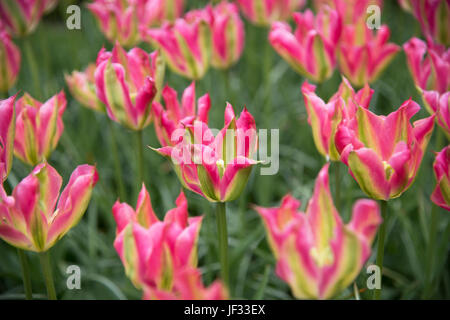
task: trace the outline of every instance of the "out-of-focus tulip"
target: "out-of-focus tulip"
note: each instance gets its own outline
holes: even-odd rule
[[[403,46],[407,59],[409,69],[411,73],[416,86],[423,90],[433,90],[442,93],[450,90],[450,49],[446,50],[444,46],[434,44],[429,40],[428,45],[423,41],[417,38],[413,38],[406,42]]]
[[[28,34],[35,30],[44,11],[46,3],[46,0],[2,0],[0,3],[0,19],[9,31],[15,36],[23,36]]]
[[[433,166],[437,182],[436,187],[431,196],[431,200],[437,205],[449,211],[450,211],[450,146],[447,146],[437,153],[435,161]]]
[[[16,123],[16,130],[14,146],[14,154],[23,162],[33,166],[49,158],[50,154],[56,147],[64,129],[62,117],[66,107],[67,102],[64,92],[61,92],[52,97],[43,104],[33,98],[27,93],[16,102],[16,112],[17,116]]]
[[[173,146],[179,142],[178,140],[174,141],[172,139],[172,135],[179,126],[180,124],[187,125],[192,125],[197,120],[208,124],[208,114],[211,104],[210,97],[208,93],[198,99],[197,106],[196,109],[195,84],[194,81],[190,86],[185,89],[180,104],[177,97],[177,92],[167,85],[163,90],[162,95],[165,104],[165,108],[159,102],[154,102],[152,108],[155,130],[160,143],[162,147]]]
[[[308,115],[308,121],[312,128],[313,136],[316,147],[321,154],[332,161],[338,161],[340,157],[335,145],[335,136],[337,129],[341,122],[353,119],[359,106],[364,108],[368,108],[373,92],[367,84],[361,90],[356,93],[348,81],[344,76],[338,91],[330,99],[326,104],[315,92],[315,86],[305,82],[302,86],[302,93],[304,97],[305,105]]]
[[[178,18],[182,16],[183,12],[184,4],[184,0],[138,0],[138,14],[140,23],[142,28],[150,27],[154,26],[158,26],[167,21],[173,21]]]
[[[7,92],[15,83],[17,79],[19,72],[20,68],[21,58],[20,52],[17,46],[11,41],[11,37],[6,31],[2,30],[0,25],[0,92]]]
[[[15,115],[14,106],[16,95],[4,100],[0,100],[0,180],[1,182],[5,181],[11,169],[13,158],[14,143],[15,127]]]
[[[196,121],[191,125],[181,124],[173,135],[178,136],[178,144],[161,148],[155,150],[170,159],[174,165],[177,174],[183,186],[188,189],[201,195],[211,202],[224,202],[231,201],[237,198],[245,187],[252,168],[258,162],[253,159],[257,150],[257,135],[255,122],[253,116],[244,108],[239,118],[236,118],[232,106],[228,104],[225,111],[225,120],[224,127],[215,137],[207,124],[201,121]]]
[[[412,12],[411,0],[398,0],[398,3],[400,7],[404,10],[408,12]]]
[[[320,10],[321,6],[327,5],[334,9],[338,12],[342,19],[345,24],[365,23],[368,14],[367,10],[371,5],[375,5],[381,8],[383,1],[381,0],[314,0],[315,9]]]
[[[175,72],[187,78],[196,80],[202,78],[208,69],[210,62],[210,36],[206,20],[200,15],[192,15],[187,16],[190,18],[182,18],[176,19],[174,23],[164,23],[160,28],[146,29],[142,30],[143,37],[152,44],[159,48],[164,56],[166,61],[171,69]]]
[[[306,1],[302,0],[237,0],[240,6],[242,11],[249,20],[253,23],[258,25],[267,26],[273,22],[283,20],[287,20],[291,18],[293,12],[298,10],[303,7]]]
[[[220,281],[216,281],[207,288],[205,288],[202,282],[200,271],[198,269],[190,268],[185,268],[185,269],[175,274],[174,287],[172,291],[167,291],[157,290],[151,287],[144,288],[144,299],[150,300],[224,300],[228,299],[228,293],[226,289]]]
[[[112,211],[117,224],[117,234],[114,246],[120,257],[124,266],[126,274],[137,288],[148,287],[157,290],[172,292],[175,274],[188,267],[195,268],[197,264],[197,243],[202,217],[196,217],[188,218],[187,201],[182,191],[175,202],[177,207],[167,212],[163,221],[159,220],[153,211],[149,194],[143,185],[137,201],[136,211],[129,204],[116,202],[113,207]]]
[[[431,114],[435,114],[437,122],[443,129],[448,138],[450,138],[450,91],[447,92],[441,95],[436,91],[425,91],[421,94],[423,94],[423,99],[427,108]]]
[[[104,48],[99,52],[97,60],[97,68],[95,72],[96,91],[99,99],[105,104],[108,116],[113,120],[133,130],[140,130],[147,126],[151,120],[151,105],[157,91],[156,83],[160,83],[164,73],[164,68],[160,68],[158,63],[159,55],[157,51],[149,55],[143,50],[139,48],[134,48],[127,52],[117,43],[111,52],[107,52]]]
[[[59,1],[60,0],[43,0],[44,2],[44,13],[48,13],[52,11],[57,5]]]
[[[290,195],[283,197],[281,208],[255,208],[262,217],[267,231],[270,246],[277,261],[276,274],[288,283],[295,297],[309,299],[313,298],[324,299],[330,298],[341,292],[356,278],[370,255],[371,245],[381,220],[378,206],[375,201],[366,199],[357,201],[353,207],[352,220],[345,226],[333,204],[329,188],[327,163],[317,177],[313,196],[310,200],[305,213],[298,211],[301,203]]]
[[[411,186],[415,178],[434,126],[434,115],[427,118],[415,121],[412,126],[409,119],[420,110],[419,105],[411,100],[404,102],[400,108],[386,116],[378,116],[366,109],[359,107],[354,119],[339,127],[335,139],[336,146],[341,155],[341,160],[349,167],[349,171],[364,192],[373,199],[387,200],[398,197]]]
[[[330,77],[333,73],[336,62],[336,56],[335,54],[341,33],[341,20],[336,11],[332,10],[328,7],[324,7],[315,17],[311,10],[307,10],[303,13],[294,13],[294,19],[298,27],[293,34],[291,28],[287,23],[281,22],[275,22],[272,26],[269,35],[269,41],[276,51],[300,74],[316,82],[321,82]]]
[[[80,165],[73,171],[67,185],[59,197],[59,193],[62,183],[62,179],[55,169],[47,163],[43,163],[34,168],[34,170],[15,187],[11,196],[7,196],[2,186],[0,200],[0,238],[12,245],[22,249],[38,252],[47,251],[73,227],[79,222],[85,212],[91,197],[92,191],[98,179],[96,168],[89,165]]]
[[[410,5],[411,5],[413,14],[421,25],[423,34],[427,37],[431,37],[435,41],[448,46],[450,45],[450,0],[410,0]]]
[[[73,97],[82,105],[96,111],[101,112],[105,112],[105,107],[103,103],[99,100],[96,93],[95,82],[95,75],[96,65],[93,63],[88,65],[86,69],[82,72],[78,71],[73,71],[71,75],[65,74],[65,79],[69,89]]]
[[[390,30],[386,25],[382,25],[377,31],[371,30],[364,24],[344,25],[338,52],[339,67],[341,72],[346,76],[353,85],[360,87],[367,83],[372,83],[379,77],[381,73],[391,61],[400,49],[395,43],[388,43],[390,35]]]
[[[93,2],[88,4],[87,6],[97,19],[101,30],[109,41],[114,43],[118,42],[125,47],[131,47],[140,42],[139,23],[139,10],[138,1],[134,0],[96,0]]]

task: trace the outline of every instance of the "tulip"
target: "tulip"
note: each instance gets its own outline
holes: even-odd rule
[[[2,0],[0,3],[0,19],[6,27],[9,32],[15,36],[24,36],[34,31],[44,11],[46,4],[46,0]]]
[[[408,42],[403,45],[404,50],[407,58],[408,66],[414,81],[417,87],[423,90],[433,90],[442,93],[450,90],[450,49],[445,50],[445,47],[435,44],[430,41],[429,40],[428,45],[423,41],[417,38],[411,38]]]
[[[5,31],[0,28],[0,92],[7,92],[15,83],[17,79],[19,73],[21,60],[21,55],[19,50],[17,46],[12,42],[9,34]]]
[[[138,0],[138,4],[139,12],[138,12],[141,28],[156,26],[160,25],[166,21],[173,21],[183,15],[184,0]]]
[[[311,10],[307,10],[303,13],[294,13],[294,19],[297,25],[296,33],[292,33],[290,26],[286,23],[282,22],[275,22],[272,26],[269,35],[269,41],[276,51],[293,67],[295,71],[308,78],[316,82],[322,82],[331,76],[334,70],[336,63],[336,58],[335,53],[341,32],[341,21],[336,11],[324,7],[315,18]]]
[[[88,65],[86,69],[82,72],[78,71],[73,71],[71,75],[65,74],[65,79],[69,89],[73,97],[82,105],[99,112],[105,112],[105,107],[103,103],[99,100],[96,93],[95,84],[95,78],[94,74],[96,69],[96,65],[92,63]]]
[[[15,156],[25,163],[34,166],[43,161],[49,158],[51,153],[56,147],[64,129],[62,117],[66,107],[67,102],[64,92],[61,92],[52,97],[43,104],[33,98],[27,93],[16,102],[16,111],[17,115],[16,124],[16,131],[14,143],[14,152]]]
[[[368,109],[373,92],[368,85],[356,93],[344,76],[339,89],[326,104],[315,92],[315,86],[305,82],[302,86],[302,93],[304,97],[305,105],[308,115],[308,121],[312,128],[315,145],[319,152],[328,159],[334,161],[338,161],[340,157],[335,145],[335,137],[337,129],[341,122],[350,120],[354,118],[358,106]]]
[[[11,169],[13,160],[14,141],[15,129],[15,115],[14,106],[16,95],[4,100],[0,100],[0,167],[0,176],[1,182],[5,181]]]
[[[276,272],[279,277],[288,283],[295,297],[300,298],[306,298],[327,299],[337,295],[355,280],[370,255],[372,243],[381,219],[378,205],[375,201],[366,199],[358,200],[353,207],[352,220],[345,226],[333,203],[329,188],[328,177],[328,163],[321,170],[316,181],[313,195],[309,202],[305,213],[298,211],[301,203],[290,195],[283,197],[281,208],[269,208],[255,207],[256,211],[260,214],[264,222],[271,249],[277,261]]]
[[[436,188],[434,190],[431,196],[431,200],[437,205],[445,210],[450,211],[450,165],[450,146],[446,146],[448,147],[443,148],[440,152],[436,154],[436,158],[433,166],[437,182]]]
[[[419,22],[421,26],[423,34],[427,37],[429,37],[442,44],[448,46],[450,45],[450,2],[447,0],[410,0],[410,4],[413,14]]]
[[[228,295],[227,291],[220,281],[216,281],[207,288],[204,287],[201,279],[201,275],[198,269],[190,268],[186,268],[175,275],[174,286],[174,290],[170,292],[167,291],[157,290],[151,287],[146,287],[144,290],[144,299],[148,300],[152,299],[153,300],[224,300],[228,299]]]
[[[341,156],[341,160],[349,167],[349,171],[364,192],[373,199],[385,200],[398,197],[411,186],[415,178],[434,126],[434,116],[416,121],[411,125],[410,118],[420,110],[419,105],[410,99],[404,102],[400,108],[387,116],[378,116],[366,109],[359,107],[353,120],[339,127],[335,139],[337,149]]]
[[[95,1],[87,5],[98,21],[101,30],[109,41],[114,43],[116,42],[125,47],[131,47],[140,42],[139,23],[138,14],[139,16],[139,9],[137,1],[133,0],[95,0]]]
[[[253,116],[244,108],[239,118],[236,118],[232,106],[228,104],[225,111],[225,120],[224,127],[215,138],[207,124],[201,121],[196,121],[191,125],[181,125],[175,134],[179,139],[171,141],[181,141],[175,146],[167,146],[155,150],[172,161],[179,178],[184,187],[204,197],[211,202],[225,202],[235,200],[240,194],[245,186],[252,168],[258,162],[251,158],[256,154],[257,145],[256,126]],[[190,138],[182,139],[185,135]]]
[[[348,25],[344,26],[340,44],[338,50],[338,54],[339,66],[341,73],[347,77],[353,85],[361,87],[366,83],[371,83],[377,80],[381,73],[394,57],[399,50],[399,46],[388,42],[390,31],[388,27],[383,25],[375,32],[367,28],[365,24],[356,24],[354,25]]]
[[[211,103],[209,94],[206,94],[198,99],[196,112],[195,89],[195,84],[193,81],[190,86],[185,89],[180,104],[177,97],[177,92],[167,85],[163,90],[162,97],[165,103],[165,109],[160,103],[156,102],[153,103],[152,110],[155,130],[160,143],[162,147],[173,146],[179,141],[171,139],[173,134],[181,123],[185,125],[192,125],[197,120],[208,124],[208,114]]]
[[[367,10],[371,5],[382,6],[382,0],[315,0],[314,3],[316,9],[319,10],[322,6],[327,5],[336,10],[339,14],[345,24],[349,24],[364,23],[367,16]]]
[[[263,26],[267,26],[276,21],[283,20],[287,20],[291,18],[293,12],[299,9],[304,6],[305,2],[304,0],[238,0],[241,9],[244,14],[252,23]]]
[[[43,0],[44,2],[44,13],[48,13],[52,11],[57,5],[59,1],[60,0]]]
[[[203,18],[198,15],[189,15],[189,19],[183,18],[176,19],[174,23],[165,22],[160,28],[146,29],[142,30],[143,37],[153,45],[159,47],[170,68],[175,72],[187,78],[197,80],[203,77],[209,67],[210,59],[209,33],[207,23]]]
[[[435,114],[437,122],[444,131],[448,138],[450,138],[450,91],[447,92],[441,95],[435,91],[425,91],[421,94],[423,94],[423,99],[427,108],[431,113],[431,114]]]
[[[112,52],[107,52],[104,48],[99,52],[97,60],[97,68],[95,72],[95,77],[96,89],[99,100],[105,104],[108,116],[113,120],[133,130],[141,130],[149,124],[151,119],[151,104],[156,95],[157,89],[155,83],[160,83],[163,76],[163,68],[159,67],[159,55],[157,51],[150,55],[140,48],[133,48],[127,53],[117,42]]]
[[[163,221],[159,220],[153,211],[149,194],[143,185],[138,197],[136,211],[129,204],[116,202],[113,207],[112,211],[117,224],[117,233],[114,246],[120,257],[125,269],[126,274],[137,288],[148,287],[158,290],[171,291],[174,283],[174,274],[187,267],[195,268],[197,264],[197,243],[202,217],[188,218],[187,201],[182,191],[175,202],[177,207],[167,212]]]
[[[56,170],[47,163],[42,163],[34,168],[31,174],[22,180],[14,189],[11,196],[6,195],[5,191],[1,187],[0,208],[0,238],[18,248],[38,252],[44,252],[48,250],[68,232],[71,228],[75,226],[82,217],[88,205],[94,187],[98,179],[96,168],[89,165],[80,165],[73,171],[67,185],[59,197],[59,191],[63,180]]]

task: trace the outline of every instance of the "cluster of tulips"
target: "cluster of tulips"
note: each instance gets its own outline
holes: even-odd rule
[[[382,267],[388,200],[402,195],[413,184],[436,122],[446,137],[450,138],[450,51],[445,47],[449,45],[450,3],[445,0],[413,0],[399,1],[403,8],[413,13],[421,25],[427,42],[414,37],[403,46],[411,73],[430,116],[411,123],[411,119],[421,108],[411,98],[387,116],[375,115],[369,108],[373,91],[370,87],[401,48],[388,42],[390,31],[386,24],[372,31],[366,24],[368,5],[382,6],[382,0],[314,0],[315,13],[309,9],[299,12],[306,2],[302,0],[250,0],[226,1],[184,13],[184,0],[95,0],[87,5],[107,39],[115,44],[111,52],[101,48],[96,60],[83,70],[64,75],[73,97],[86,107],[106,115],[112,120],[136,132],[140,142],[138,153],[138,188],[142,186],[135,209],[125,202],[116,201],[111,211],[118,226],[114,246],[133,285],[142,291],[145,299],[228,299],[229,275],[228,271],[226,202],[237,199],[245,187],[251,171],[259,162],[255,160],[258,147],[255,119],[245,107],[238,117],[230,104],[226,104],[223,128],[215,135],[207,122],[212,103],[208,92],[197,99],[194,82],[185,89],[180,100],[177,91],[164,83],[165,67],[189,79],[199,81],[210,67],[228,69],[239,60],[244,48],[244,26],[240,12],[253,23],[268,28],[268,42],[292,68],[310,81],[320,83],[329,78],[337,67],[342,76],[342,81],[336,93],[326,102],[316,94],[314,85],[305,80],[301,88],[316,148],[328,161],[319,172],[312,196],[304,212],[300,211],[300,202],[288,194],[277,208],[254,207],[264,222],[270,247],[276,260],[276,274],[287,283],[296,298],[332,298],[348,287],[357,277],[370,255],[372,244],[379,227],[377,264]],[[0,175],[4,183],[11,169],[13,154],[30,167],[31,173],[16,185],[10,196],[0,187],[0,238],[20,249],[41,253],[49,297],[56,298],[46,252],[81,219],[87,207],[98,178],[95,166],[81,165],[74,170],[65,189],[58,195],[63,179],[47,161],[64,130],[62,116],[66,107],[66,96],[62,91],[42,104],[26,93],[20,98],[15,95],[0,101]],[[182,191],[176,200],[176,207],[167,212],[161,221],[154,212],[148,191],[143,183],[142,130],[152,123],[161,147],[153,149],[170,161],[183,187],[216,204],[221,270],[221,278],[208,287],[204,287],[197,263],[197,245],[203,217],[189,217],[187,199]],[[0,91],[7,92],[15,83],[20,67],[20,53],[9,36],[23,36],[33,31],[42,15],[53,7],[57,1],[34,0],[0,1]],[[344,224],[331,196],[328,171],[331,162],[343,161],[351,175],[370,199],[361,199],[354,204],[351,222]],[[430,199],[438,206],[450,211],[450,146],[446,146],[436,156],[434,167],[437,183]],[[151,54],[137,46],[142,40],[156,49]],[[121,186],[119,200],[126,198],[119,172],[116,183]],[[297,27],[294,33],[286,21],[292,17]]]

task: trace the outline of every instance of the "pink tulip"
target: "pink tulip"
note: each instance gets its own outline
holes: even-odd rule
[[[333,204],[329,188],[327,163],[317,177],[313,196],[308,203],[305,213],[299,211],[300,202],[288,194],[283,198],[281,208],[268,208],[256,207],[264,222],[268,236],[271,249],[277,261],[276,273],[282,279],[288,283],[295,297],[305,299],[326,299],[335,296],[351,284],[358,275],[370,255],[372,242],[382,219],[376,201],[364,199],[357,201],[353,207],[352,220],[345,226]]]
[[[287,20],[291,18],[293,12],[303,7],[306,1],[302,0],[237,0],[240,6],[243,13],[252,23],[265,26],[269,25],[273,22],[281,20]]]
[[[140,23],[142,28],[150,27],[154,26],[158,26],[167,21],[173,21],[178,18],[182,16],[183,12],[184,4],[184,0],[137,0],[139,9],[138,14]]]
[[[15,187],[11,196],[7,196],[2,186],[0,190],[0,238],[16,247],[37,252],[43,252],[48,250],[79,222],[85,212],[91,197],[92,191],[98,179],[96,168],[88,165],[82,165],[77,167],[72,174],[67,185],[59,197],[59,192],[62,183],[62,179],[55,169],[47,163],[43,163],[34,168],[34,170]]]
[[[0,3],[0,20],[6,27],[9,32],[15,36],[23,36],[28,34],[35,30],[46,6],[46,1],[42,0],[2,0]]]
[[[165,108],[158,102],[154,102],[152,108],[155,130],[159,141],[162,147],[170,146],[174,146],[179,140],[172,140],[172,136],[180,124],[187,125],[192,125],[197,120],[208,124],[208,114],[211,103],[209,95],[208,93],[198,99],[196,109],[195,88],[195,84],[193,81],[190,86],[185,89],[180,104],[175,90],[168,86],[165,87],[162,92],[162,97],[165,104]]]
[[[435,204],[448,211],[450,211],[450,153],[450,146],[446,146],[448,147],[443,148],[440,152],[436,154],[436,158],[433,166],[437,182],[436,187],[431,196],[431,199]]]
[[[448,46],[450,45],[450,0],[410,0],[410,4],[413,14],[419,22],[421,26],[424,35],[431,38],[435,41]]]
[[[93,63],[88,65],[86,69],[82,72],[78,71],[73,71],[71,75],[65,74],[65,79],[69,89],[73,97],[82,105],[99,112],[105,112],[105,107],[103,103],[99,100],[96,93],[95,82],[95,75],[96,65]]]
[[[21,61],[21,55],[18,47],[12,42],[9,34],[0,27],[0,92],[7,92],[15,83],[17,79],[19,73]]]
[[[14,106],[16,95],[4,100],[0,100],[0,176],[1,182],[5,181],[11,169],[12,164],[13,160],[14,140],[15,130],[15,113]]]
[[[160,83],[164,73],[164,68],[159,67],[159,55],[157,51],[149,55],[143,50],[139,48],[134,48],[127,52],[117,43],[111,53],[107,52],[104,48],[99,52],[97,60],[97,68],[95,72],[96,91],[99,99],[105,104],[108,116],[113,120],[133,130],[140,130],[147,126],[151,120],[151,105],[157,91],[155,83]]]
[[[167,212],[163,221],[159,220],[153,211],[149,194],[143,184],[135,210],[125,203],[115,202],[112,211],[117,224],[117,234],[114,245],[124,265],[126,274],[137,288],[148,287],[158,290],[171,291],[173,287],[175,274],[179,271],[187,267],[195,268],[197,263],[197,241],[202,219],[202,217],[188,218],[187,203],[185,196],[181,191],[176,203],[177,207]]]
[[[368,108],[373,92],[367,84],[361,90],[356,93],[344,76],[338,91],[334,94],[327,104],[315,93],[315,86],[305,82],[302,86],[302,93],[304,97],[305,105],[308,115],[308,121],[312,128],[315,145],[319,152],[328,159],[334,161],[338,161],[340,157],[335,145],[335,137],[338,127],[342,122],[349,121],[354,118],[358,107]]]
[[[338,53],[339,66],[341,73],[347,77],[353,85],[361,87],[366,83],[372,83],[377,79],[399,50],[399,46],[388,42],[390,31],[386,25],[382,25],[376,33],[372,30],[368,29],[364,22],[357,24],[344,26]]]
[[[431,114],[435,114],[437,122],[444,131],[446,135],[450,138],[450,91],[447,92],[441,95],[436,91],[423,91],[423,99],[427,108]]]
[[[65,94],[62,90],[61,92],[52,97],[43,104],[33,98],[27,93],[16,102],[16,112],[17,116],[16,123],[16,131],[14,143],[14,152],[15,156],[25,163],[34,166],[43,161],[49,158],[51,153],[56,147],[64,129],[62,117],[67,103]]]
[[[192,14],[184,18],[179,18],[173,23],[166,22],[160,28],[146,29],[142,29],[143,38],[159,48],[164,56],[166,61],[171,69],[175,72],[187,78],[196,80],[202,78],[208,69],[210,61],[210,49],[208,43],[210,35],[208,29],[207,22],[202,15]]]
[[[293,34],[290,27],[287,23],[281,22],[275,22],[272,26],[269,35],[269,41],[276,51],[300,74],[316,82],[321,82],[330,77],[333,73],[336,62],[336,58],[335,54],[340,36],[341,32],[341,21],[336,11],[324,7],[315,17],[311,10],[307,10],[303,13],[294,13],[294,19],[298,27]]]
[[[338,12],[341,17],[343,22],[346,24],[365,23],[368,14],[367,10],[371,5],[375,5],[381,8],[383,3],[383,0],[314,0],[315,9],[320,10],[321,6],[327,5],[334,9]]]
[[[445,50],[445,47],[435,44],[430,41],[429,40],[428,45],[423,41],[417,38],[412,38],[403,45],[404,50],[407,58],[408,66],[416,86],[423,90],[433,90],[442,93],[450,90],[450,49]]]
[[[244,189],[252,168],[257,162],[253,158],[257,150],[257,138],[255,121],[252,115],[244,108],[239,118],[236,118],[232,106],[228,104],[225,111],[225,120],[224,127],[215,137],[205,122],[195,120],[192,125],[180,124],[176,133],[172,135],[172,141],[180,141],[174,146],[168,146],[155,150],[171,160],[181,182],[184,187],[199,194],[212,202],[225,202],[235,200]]]
[[[400,108],[387,116],[377,116],[365,108],[359,107],[353,120],[341,125],[336,134],[335,141],[337,149],[341,155],[341,160],[349,167],[349,171],[364,192],[371,198],[385,200],[398,197],[411,186],[415,178],[434,126],[434,116],[419,120],[410,125],[410,118],[420,110],[419,105],[411,100],[404,102]]]

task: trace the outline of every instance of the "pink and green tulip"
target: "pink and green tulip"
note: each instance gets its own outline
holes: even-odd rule
[[[336,296],[353,282],[360,272],[370,255],[372,243],[378,227],[382,221],[377,203],[367,199],[358,200],[353,207],[352,220],[345,226],[334,205],[330,192],[328,178],[328,163],[322,169],[317,177],[313,195],[308,204],[305,213],[299,211],[300,202],[288,194],[283,198],[281,208],[268,208],[256,207],[264,222],[267,232],[271,249],[277,261],[276,272],[279,277],[288,283],[295,297],[302,299],[327,299]]]
[[[21,55],[19,49],[12,41],[9,33],[0,28],[0,92],[7,92],[16,82],[19,73],[21,62]]]
[[[65,94],[62,90],[61,92],[52,97],[43,104],[33,98],[27,93],[16,102],[16,129],[14,147],[14,152],[15,156],[25,163],[34,166],[49,158],[52,152],[56,147],[64,129],[62,117],[67,103]]]
[[[191,125],[197,120],[208,124],[208,115],[211,103],[209,94],[206,94],[198,99],[196,108],[195,85],[193,81],[190,86],[185,89],[180,103],[177,96],[177,92],[167,85],[162,92],[162,98],[164,101],[165,107],[157,101],[153,103],[152,109],[155,131],[162,147],[173,146],[179,141],[175,140],[172,140],[172,136],[180,123],[187,125]]]
[[[46,0],[2,0],[0,3],[0,19],[8,31],[15,36],[24,36],[34,31],[37,26],[46,6]]]
[[[120,257],[124,266],[126,274],[137,288],[148,287],[157,290],[172,291],[174,283],[175,274],[188,267],[195,268],[197,264],[197,243],[202,217],[188,217],[187,200],[181,191],[176,201],[176,208],[169,210],[162,221],[158,219],[152,208],[150,196],[143,184],[137,200],[136,211],[126,203],[115,202],[112,211],[117,224],[117,233],[114,246]]]
[[[95,73],[96,90],[99,100],[105,104],[108,116],[113,120],[133,130],[140,130],[146,127],[151,121],[151,105],[157,93],[157,88],[156,84],[160,83],[164,73],[164,68],[159,67],[159,55],[157,51],[149,55],[143,50],[139,48],[134,48],[127,52],[117,43],[111,52],[107,52],[104,48],[99,52],[97,60],[97,67]]]
[[[410,120],[420,109],[419,105],[411,100],[406,100],[399,109],[386,116],[379,116],[362,107],[358,107],[355,118],[339,127],[335,139],[337,149],[341,155],[341,160],[349,167],[349,171],[364,192],[373,199],[384,200],[398,197],[411,186],[417,174],[434,126],[434,116],[418,120],[411,124]]]
[[[257,147],[257,137],[255,121],[252,115],[244,108],[239,118],[236,118],[232,105],[228,104],[225,111],[225,119],[224,128],[215,136],[205,123],[201,121],[194,121],[192,125],[186,125],[181,123],[177,130],[178,144],[174,146],[167,146],[156,150],[157,152],[171,160],[182,185],[186,188],[201,195],[211,202],[225,202],[235,200],[241,193],[245,187],[253,166],[258,163],[252,158],[256,155]]]
[[[11,169],[13,160],[14,143],[15,127],[15,113],[14,106],[16,95],[4,100],[0,100],[0,181],[3,183],[6,179]]]
[[[436,154],[436,158],[433,166],[437,182],[436,187],[431,196],[431,200],[437,205],[445,210],[450,211],[450,146],[446,146],[448,147],[443,148],[440,152]]]
[[[305,82],[302,86],[302,93],[304,97],[305,106],[308,114],[308,121],[312,128],[313,138],[317,149],[327,160],[338,161],[340,157],[335,145],[335,137],[337,129],[341,122],[349,121],[354,118],[358,106],[368,108],[373,92],[368,85],[356,93],[346,78],[344,76],[339,89],[326,104],[315,92],[315,86]]]
[[[209,30],[206,19],[202,15],[196,14],[191,14],[184,18],[177,19],[172,23],[165,22],[160,28],[144,29],[142,32],[145,39],[160,49],[169,67],[175,72],[187,78],[195,80],[202,78],[208,69],[210,62],[210,37]]]
[[[439,94],[438,92],[434,91],[423,91],[422,93],[426,108],[432,113],[430,114],[435,114],[436,120],[439,125],[447,136],[450,139],[450,91],[443,94]]]
[[[138,0],[140,28],[145,28],[162,25],[166,21],[174,22],[178,18],[182,16],[184,7],[184,0]]]
[[[269,40],[274,49],[288,62],[295,71],[313,81],[318,82],[322,82],[330,77],[334,70],[336,63],[336,58],[335,53],[341,32],[341,20],[337,12],[327,7],[323,9],[315,17],[311,10],[307,10],[303,13],[294,13],[294,18],[297,28],[293,34],[291,28],[286,22],[275,22],[272,26],[269,35]]]
[[[377,80],[381,73],[387,66],[395,56],[400,49],[395,43],[388,43],[390,35],[390,29],[384,24],[375,32],[369,29],[364,22],[345,26],[344,25],[341,39],[338,50],[339,68],[341,72],[354,86],[361,87],[368,83],[372,83]]]
[[[99,112],[105,112],[105,107],[103,103],[99,100],[96,93],[95,80],[95,75],[96,65],[93,63],[88,65],[84,71],[73,71],[71,75],[65,74],[65,79],[71,94],[80,104],[86,107]]]
[[[62,184],[62,179],[56,170],[47,163],[42,163],[34,168],[31,174],[22,180],[14,189],[11,196],[7,196],[2,186],[0,200],[0,238],[18,248],[38,252],[43,252],[48,250],[79,222],[87,208],[91,197],[92,191],[98,179],[96,168],[89,165],[80,165],[73,172],[67,185],[59,196],[59,192]]]
[[[245,16],[254,24],[264,26],[268,26],[275,21],[286,20],[290,19],[292,17],[292,13],[302,8],[306,1],[302,0],[238,0],[241,9]]]
[[[342,19],[344,24],[350,24],[361,23],[363,19],[364,24],[367,16],[367,8],[372,5],[376,5],[381,7],[383,2],[382,0],[314,0],[314,5],[317,10],[320,10],[321,7],[325,5],[329,6],[337,11]]]

